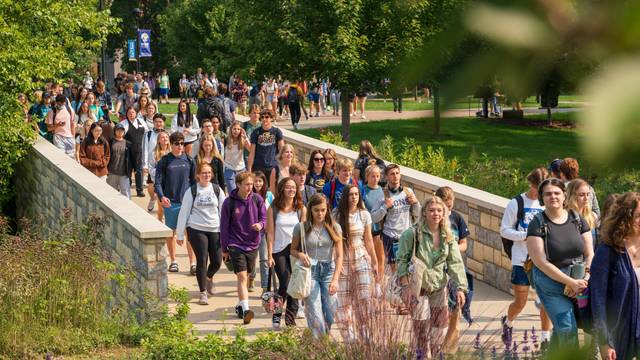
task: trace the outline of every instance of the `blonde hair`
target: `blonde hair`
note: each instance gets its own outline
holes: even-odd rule
[[[242,127],[239,121],[235,120],[229,127],[227,131],[227,142],[226,147],[230,149],[233,145],[237,145],[237,150],[242,150],[244,140],[242,136]],[[238,134],[237,142],[234,138],[232,134],[232,129],[236,126],[240,127],[241,131],[239,135]]]
[[[349,159],[343,158],[339,158],[341,159],[336,159],[335,163],[336,167],[335,171],[339,173],[342,169],[353,169],[353,162]]]
[[[591,229],[595,228],[597,225],[597,219],[594,212],[592,210],[591,203],[589,200],[581,209],[578,204],[577,193],[581,187],[586,186],[590,192],[590,187],[588,183],[581,179],[575,179],[570,181],[567,187],[566,193],[567,195],[566,204],[566,208],[575,211],[583,217],[589,225]]]
[[[451,229],[449,218],[449,211],[446,205],[442,199],[438,196],[434,196],[429,198],[423,203],[422,210],[422,215],[418,223],[418,231],[420,232],[424,231],[424,230],[427,225],[425,217],[427,211],[430,205],[435,204],[441,206],[443,209],[443,217],[439,224],[440,231],[445,233],[445,238],[443,243],[448,243],[456,240],[454,235]]]
[[[365,170],[365,179],[367,179],[372,172],[376,170],[382,173],[380,169],[377,165],[373,164],[372,165],[368,165]]]
[[[277,159],[279,163],[283,161],[285,150],[289,149],[292,151],[293,155],[291,162],[291,164],[297,162],[297,158],[295,150],[291,144],[285,144],[279,151],[278,157]]]
[[[168,154],[171,150],[171,146],[170,142],[167,143],[165,149],[163,149],[161,144],[160,141],[157,141],[156,145],[153,152],[155,160],[158,161],[165,155]],[[170,136],[169,135],[166,131],[162,130],[157,136],[158,140],[164,133],[168,138]]]
[[[212,135],[206,134],[201,137],[200,142],[200,148],[198,154],[198,165],[204,162],[205,152],[203,145],[204,141],[211,141],[213,145],[212,154],[212,158],[217,158],[221,161],[223,161],[222,157],[218,149],[215,138]]]

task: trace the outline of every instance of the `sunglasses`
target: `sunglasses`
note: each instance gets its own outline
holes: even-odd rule
[[[312,160],[320,162],[326,160],[323,158],[315,158]]]
[[[271,119],[271,116],[260,116],[260,119]]]
[[[186,144],[183,142],[177,141],[172,143],[174,144],[172,145],[177,146],[183,146]]]

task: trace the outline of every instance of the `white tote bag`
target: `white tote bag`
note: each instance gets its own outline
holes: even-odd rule
[[[287,294],[296,299],[303,299],[309,296],[311,289],[311,268],[304,265],[303,262],[296,257],[291,255],[292,272],[287,289]],[[299,223],[301,247],[302,252],[306,254],[307,252],[305,241],[305,232],[303,223]]]

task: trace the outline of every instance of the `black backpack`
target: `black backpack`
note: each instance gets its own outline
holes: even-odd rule
[[[289,104],[295,104],[299,102],[299,98],[298,89],[295,87],[290,87],[289,89],[288,96],[287,101],[288,99]]]
[[[517,201],[517,218],[515,223],[512,227],[517,228],[518,224],[525,216],[524,211],[524,200],[520,194],[513,198]],[[501,237],[502,242],[504,251],[507,255],[509,259],[512,259],[512,252],[513,242],[512,240]]]
[[[193,198],[192,207],[197,195],[197,184],[194,184],[190,186],[191,193]],[[220,193],[221,189],[218,184],[212,183],[211,183],[213,187],[216,198],[219,198]]]

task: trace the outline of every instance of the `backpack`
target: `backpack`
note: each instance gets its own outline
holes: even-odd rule
[[[331,180],[330,184],[330,193],[329,202],[330,208],[332,207],[334,202],[336,189],[336,178],[335,178]],[[349,180],[349,184],[353,184],[353,180],[351,177]]]
[[[200,118],[208,118],[217,117],[220,121],[220,129],[222,132],[226,132],[227,128],[231,123],[232,119],[231,118],[230,107],[227,99],[222,99],[215,97],[211,101],[207,101],[203,103],[203,108],[204,112]]]
[[[298,89],[295,87],[290,86],[287,99],[290,105],[291,104],[295,104],[299,103],[299,98]]]
[[[366,183],[365,177],[366,169],[370,164],[371,161],[374,160],[376,165],[379,167],[381,176],[379,183],[380,186],[384,187],[387,183],[385,173],[385,165],[384,161],[378,158],[372,158],[368,156],[359,159],[361,161],[358,168],[360,173],[359,177],[363,183]]]
[[[518,226],[519,222],[525,218],[524,209],[524,200],[520,194],[513,198],[517,201],[517,216],[515,224],[513,226],[514,230]],[[507,238],[501,237],[504,252],[505,252],[510,260],[512,259],[512,253],[513,241]]]
[[[192,196],[192,209],[197,195],[197,184],[194,184],[190,186],[190,188]],[[220,193],[221,189],[218,184],[212,183],[211,183],[213,187],[216,198],[219,198]]]
[[[227,128],[230,126],[233,121],[234,120],[231,112],[230,99],[226,98],[222,98],[222,104],[223,108],[222,117],[220,118],[221,122],[221,130],[225,133],[227,132]]]

